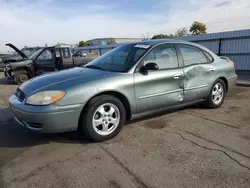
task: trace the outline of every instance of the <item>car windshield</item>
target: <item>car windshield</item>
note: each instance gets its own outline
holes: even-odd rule
[[[33,48],[24,48],[21,50],[27,57],[31,56],[34,52],[36,52],[37,49]],[[13,55],[17,55],[18,53],[19,52],[14,52]]]
[[[124,45],[116,48],[95,59],[86,65],[84,67],[98,69],[109,71],[120,72],[127,72],[138,60],[142,55],[144,55],[150,46],[148,45],[143,45],[127,44],[129,45]]]
[[[28,57],[32,55],[36,50],[37,49],[31,48],[29,49],[22,49],[21,51]]]
[[[43,49],[40,49],[38,50],[29,57],[29,59],[33,59],[32,60],[36,58],[41,52]]]

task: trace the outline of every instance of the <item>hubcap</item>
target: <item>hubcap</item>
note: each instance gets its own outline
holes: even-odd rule
[[[20,75],[19,79],[22,83],[28,80],[28,79],[27,75]]]
[[[111,134],[117,127],[119,125],[120,119],[120,114],[119,109],[115,105],[110,103],[106,103],[98,107],[93,116],[92,120],[92,124],[94,129],[99,135],[103,135],[103,136]]]
[[[222,101],[224,93],[222,84],[218,83],[213,87],[212,94],[212,99],[215,104],[218,104]]]

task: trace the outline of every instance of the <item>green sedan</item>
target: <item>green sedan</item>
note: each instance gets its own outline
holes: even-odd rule
[[[222,105],[224,101],[226,92],[236,83],[237,77],[235,73],[235,63],[227,58],[218,56],[206,48],[197,44],[183,41],[173,40],[149,40],[140,42],[122,45],[92,61],[83,67],[74,68],[50,74],[46,74],[32,79],[22,84],[9,99],[11,109],[17,122],[23,126],[33,131],[44,133],[53,133],[80,130],[93,141],[102,141],[107,140],[117,135],[126,121],[162,111],[185,106],[197,103],[202,103],[211,108],[216,108]]]

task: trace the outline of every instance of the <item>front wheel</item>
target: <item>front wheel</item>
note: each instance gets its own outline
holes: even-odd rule
[[[25,70],[17,70],[19,71],[15,71],[14,81],[19,85],[25,82],[29,79],[28,72]]]
[[[226,90],[225,82],[223,80],[219,79],[213,84],[213,86],[210,92],[210,93],[205,102],[205,105],[211,108],[217,108],[223,104],[225,98]]]
[[[117,135],[120,131],[125,122],[126,116],[125,108],[124,107],[120,100],[113,96],[107,95],[102,95],[94,98],[89,101],[85,110],[82,114],[81,116],[82,116],[80,120],[79,125],[84,134],[93,141],[98,142],[107,140],[112,138]]]

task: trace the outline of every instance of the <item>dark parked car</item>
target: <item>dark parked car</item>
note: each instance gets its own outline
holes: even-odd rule
[[[72,59],[70,51],[71,50],[67,47],[61,47],[51,46],[53,47],[48,47],[42,48],[37,51],[30,56],[28,58],[23,52],[19,51],[20,56],[22,56],[22,60],[15,62],[7,63],[4,68],[5,76],[9,78],[14,80],[17,84],[20,84],[24,82],[33,77],[46,73],[71,68],[75,66]]]

